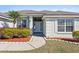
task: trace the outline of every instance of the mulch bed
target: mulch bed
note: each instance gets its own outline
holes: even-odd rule
[[[25,38],[19,38],[7,39],[0,39],[0,42],[26,42],[30,40],[31,38],[31,36],[29,36]]]
[[[69,38],[49,38],[47,39],[52,39],[50,40],[55,39],[62,40],[66,41],[75,42],[79,43],[79,39]]]

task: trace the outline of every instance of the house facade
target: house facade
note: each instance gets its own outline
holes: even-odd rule
[[[30,28],[32,31],[32,36],[34,33],[39,34],[37,33],[42,34],[40,33],[44,34],[47,38],[72,38],[72,32],[78,30],[79,30],[79,13],[74,12],[60,11],[49,11],[43,10],[45,11],[38,11],[28,10],[25,10],[21,11],[17,11],[21,14],[22,20],[18,19],[17,19],[15,27],[18,28],[22,27],[23,28]],[[13,26],[13,22],[12,21],[7,14],[5,15],[0,15],[0,28],[8,27],[12,28]]]

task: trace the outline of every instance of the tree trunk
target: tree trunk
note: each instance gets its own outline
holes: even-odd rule
[[[13,23],[13,28],[15,28],[15,23]]]
[[[17,19],[14,19],[13,24],[13,28],[15,28],[16,20]]]

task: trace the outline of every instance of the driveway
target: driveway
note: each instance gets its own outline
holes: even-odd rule
[[[21,51],[30,50],[41,47],[41,46],[45,45],[46,42],[45,41],[44,37],[40,36],[32,36],[31,40],[28,42],[0,42],[0,51]]]

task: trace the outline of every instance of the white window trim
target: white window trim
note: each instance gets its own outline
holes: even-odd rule
[[[26,20],[26,26],[26,27],[30,27],[28,25],[28,20]],[[20,20],[21,26],[22,29],[22,24],[23,20],[25,20],[25,19],[22,20]],[[18,27],[18,22],[17,25]]]
[[[26,19],[26,28],[28,26],[27,23],[28,23]],[[21,20],[21,25],[23,22],[23,20]],[[24,20],[25,20],[25,19],[24,18]],[[22,28],[22,25],[21,26]]]
[[[72,32],[66,32],[66,28],[67,27],[64,28],[65,30],[64,32],[59,32],[58,29],[58,18],[56,21],[56,32],[59,33],[65,33],[72,34]],[[74,24],[73,25],[73,30],[74,32],[74,28],[75,24]],[[71,19],[74,21],[72,22],[75,23],[74,20],[75,19]],[[66,23],[65,24],[64,26],[66,26]],[[66,19],[62,19],[65,20],[66,21]],[[61,20],[60,18],[59,20]]]

